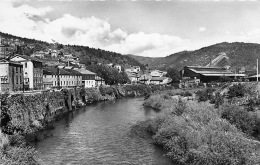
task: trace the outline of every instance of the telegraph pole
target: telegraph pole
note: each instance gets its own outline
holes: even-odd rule
[[[258,81],[259,77],[258,79],[259,73],[258,69],[259,71],[258,64],[258,58],[257,61],[257,83]]]

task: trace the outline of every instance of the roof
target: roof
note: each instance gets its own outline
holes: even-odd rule
[[[249,77],[252,78],[260,77],[260,74],[251,76]]]
[[[94,75],[96,74],[88,70],[84,69],[75,69],[75,71],[77,71],[81,73],[82,74]]]
[[[185,67],[196,73],[206,75],[212,74],[225,75],[234,74],[234,73],[230,71],[225,68],[215,67],[208,67],[192,66],[187,66]]]
[[[70,75],[82,75],[80,72],[72,69],[62,69],[70,73]]]
[[[52,67],[45,67],[47,68],[43,68],[43,74],[48,75],[58,75],[58,71],[59,71],[59,75],[72,75],[72,73],[64,69]]]
[[[162,81],[166,79],[168,79],[168,77],[153,77],[152,76],[151,81]]]
[[[18,56],[19,57],[23,58],[27,60],[39,62],[43,62],[41,60],[37,58],[24,55],[16,55],[11,58],[13,58]]]
[[[21,65],[22,67],[22,64],[18,62],[5,60],[0,60],[0,64],[10,64]]]
[[[203,74],[201,75],[208,76],[235,76],[233,77],[237,76],[240,77],[244,77],[247,75],[243,74],[233,74],[235,73],[229,74],[215,73],[216,74],[206,73],[208,74]]]

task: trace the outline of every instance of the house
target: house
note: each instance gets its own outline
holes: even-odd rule
[[[116,64],[115,66],[114,64],[114,69],[115,67],[118,71],[119,72],[120,72],[122,71],[122,67],[120,65]]]
[[[98,87],[103,85],[107,85],[105,83],[105,80],[102,78],[96,75],[95,76],[95,86]]]
[[[6,57],[8,53],[8,47],[4,45],[1,45],[1,42],[0,45],[0,58],[6,58]]]
[[[38,51],[34,53],[30,56],[32,57],[36,57],[42,59],[45,57],[45,52],[42,51]]]
[[[142,74],[139,79],[139,83],[146,84],[150,84],[150,79],[151,81],[152,77],[150,74],[146,73],[144,74]]]
[[[16,55],[9,60],[13,61],[18,62],[22,64],[23,65],[24,77],[24,84],[30,89],[36,89],[38,90],[43,88],[43,72],[42,61],[36,58],[23,55]]]
[[[167,73],[168,72],[164,72],[159,70],[152,70],[150,73],[151,76],[154,77],[162,77],[166,75]]]
[[[53,50],[49,53],[51,53],[51,57],[53,58],[57,58],[58,55],[57,50]]]
[[[19,63],[5,60],[1,60],[0,63],[0,91],[13,91],[22,90],[23,88],[23,65]]]
[[[68,88],[80,86],[82,85],[82,75],[78,72],[74,70],[58,68],[59,67],[45,67],[43,70],[43,80],[44,88]]]
[[[68,59],[72,59],[73,57],[73,55],[71,54],[64,54],[64,58]]]
[[[141,71],[141,70],[139,66],[133,66],[126,64],[124,67],[124,71],[127,72],[137,72]]]
[[[132,85],[133,84],[134,84],[138,82],[140,75],[139,77],[138,73],[132,72],[125,72],[127,75]]]
[[[189,78],[196,79],[200,79],[200,82],[205,82],[216,81],[220,80],[220,77],[226,76],[231,78],[240,77],[245,77],[245,74],[235,74],[229,70],[225,69],[227,68],[215,67],[209,67],[191,66],[185,66],[180,72],[182,78]]]
[[[95,87],[96,83],[95,85],[95,78],[96,74],[90,71],[83,68],[78,69],[78,68],[73,69],[78,72],[82,75],[82,83],[81,83],[84,88],[88,88]]]
[[[152,77],[150,80],[150,84],[158,85],[159,84],[168,84],[173,80],[171,78],[165,77]]]

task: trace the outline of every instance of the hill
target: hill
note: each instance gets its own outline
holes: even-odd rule
[[[238,69],[243,67],[248,70],[255,69],[256,63],[256,58],[260,59],[260,44],[237,42],[232,43],[224,42],[220,43],[206,47],[193,51],[184,51],[180,52],[164,57],[158,58],[142,57],[131,55],[129,56],[134,58],[144,65],[148,64],[149,68],[166,69],[172,67],[179,69],[185,66],[191,65],[196,66],[205,66],[210,63],[210,61],[217,57],[221,53],[226,53],[230,60],[231,68],[234,69]]]
[[[126,64],[132,65],[139,66],[144,69],[144,65],[139,62],[133,58],[128,56],[125,56],[119,53],[103,50],[101,49],[91,48],[87,46],[69,45],[65,45],[57,43],[50,43],[33,39],[24,38],[5,33],[0,32],[0,36],[2,39],[2,44],[6,46],[8,52],[8,56],[12,56],[14,54],[21,54],[30,55],[38,51],[48,51],[49,49],[56,50],[58,50],[57,51],[59,55],[66,54],[71,54],[75,57],[78,57],[81,64],[82,63],[88,65],[100,63],[105,64],[111,63],[123,65]]]

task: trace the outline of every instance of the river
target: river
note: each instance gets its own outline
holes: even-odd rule
[[[122,99],[114,101],[101,102],[90,105],[68,114],[63,118],[55,123],[55,129],[48,132],[51,136],[35,144],[35,147],[38,152],[40,161],[41,163],[49,165],[74,164],[87,164],[91,165],[102,164],[116,164],[120,165],[125,164],[132,164],[169,165],[174,163],[169,158],[165,157],[166,151],[159,147],[151,143],[151,137],[146,135],[144,131],[136,133],[131,127],[139,121],[143,121],[152,117],[157,113],[150,109],[144,109],[142,106],[143,98],[132,98],[130,99]]]

